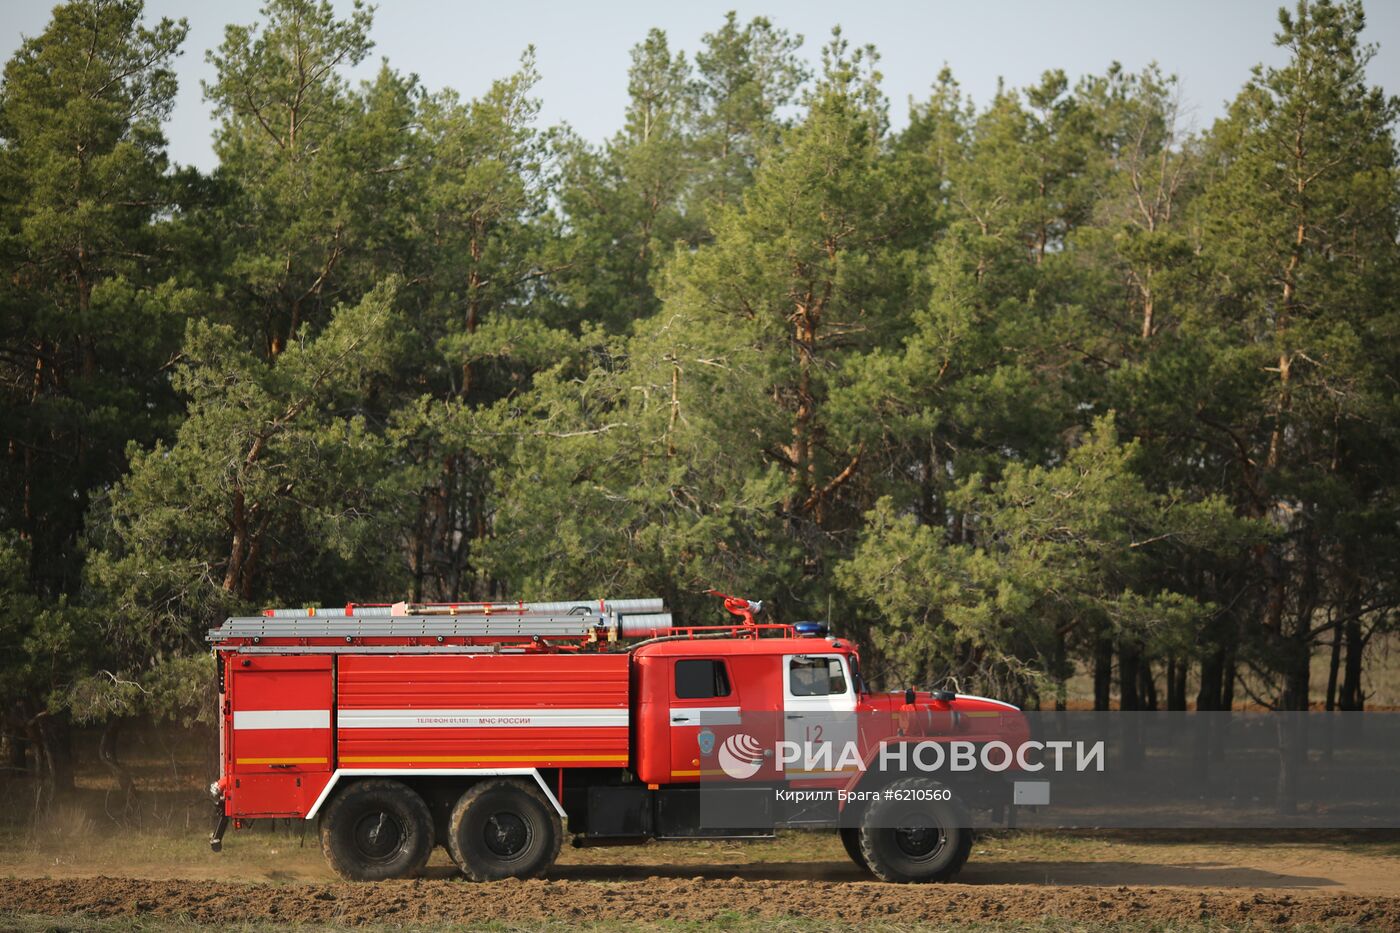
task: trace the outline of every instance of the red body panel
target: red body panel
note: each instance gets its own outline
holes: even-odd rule
[[[267,818],[304,818],[331,779],[330,771],[321,773],[241,775],[235,776],[227,786],[224,813],[240,819]]]
[[[453,768],[626,767],[629,762],[628,655],[598,654],[462,655],[349,655],[340,657],[337,684],[337,757],[345,769],[398,767]]]

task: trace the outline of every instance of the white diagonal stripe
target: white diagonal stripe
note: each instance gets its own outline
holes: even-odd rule
[[[608,708],[563,709],[559,708],[528,708],[524,709],[365,709],[338,710],[337,725],[341,729],[356,728],[480,728],[503,727],[626,727],[630,717],[626,709]]]
[[[310,710],[245,710],[235,711],[233,715],[233,729],[328,729],[330,725],[330,711],[322,709]]]

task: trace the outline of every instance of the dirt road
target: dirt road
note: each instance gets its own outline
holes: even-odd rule
[[[1220,925],[1318,923],[1400,931],[1400,897],[1339,894],[1323,895],[1279,891],[1250,893],[1137,887],[990,885],[891,886],[877,883],[728,879],[648,879],[645,883],[556,880],[495,883],[488,888],[457,880],[421,880],[364,885],[337,883],[264,884],[91,878],[87,879],[13,879],[0,881],[0,912],[189,918],[206,924],[261,921],[357,924],[380,922],[584,921],[715,920],[733,916],[774,919],[793,916],[850,922],[872,921],[1035,920],[1050,916],[1084,922],[1205,921]]]
[[[847,861],[834,837],[797,834],[766,844],[674,843],[615,849],[567,849],[547,880],[478,885],[462,880],[439,852],[421,880],[366,885],[332,881],[314,844],[302,848],[286,835],[239,834],[218,857],[188,842],[118,848],[115,841],[59,852],[1,851],[0,914],[84,915],[91,917],[189,918],[200,922],[301,921],[347,923],[713,920],[796,917],[852,923],[875,920],[902,923],[989,920],[1208,924],[1228,927],[1306,923],[1400,930],[1400,844],[1393,840],[1306,838],[1277,843],[1266,838],[1204,842],[1198,837],[1156,839],[1019,834],[981,839],[957,885],[901,886],[872,882]]]

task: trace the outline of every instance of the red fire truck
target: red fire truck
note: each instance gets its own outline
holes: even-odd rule
[[[443,845],[465,875],[480,881],[539,876],[553,865],[566,828],[576,845],[621,844],[656,838],[763,838],[781,827],[837,829],[853,861],[888,881],[936,881],[953,877],[967,858],[972,837],[970,811],[1002,810],[1013,803],[1007,775],[951,778],[873,764],[900,743],[1007,740],[1026,736],[1025,719],[1009,704],[945,691],[872,694],[861,679],[857,648],[817,623],[757,623],[758,603],[724,597],[738,624],[678,628],[659,599],[560,602],[351,605],[336,609],[266,610],[261,616],[230,618],[209,634],[219,666],[220,777],[211,787],[221,814],[210,844],[218,852],[226,828],[268,818],[318,819],[323,850],[334,871],[351,880],[404,877],[422,869],[435,845]]]

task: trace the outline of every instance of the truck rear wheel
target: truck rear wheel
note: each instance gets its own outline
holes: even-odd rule
[[[927,792],[947,792],[942,785],[920,778],[908,778],[889,784],[889,794],[872,804],[863,815],[859,835],[859,848],[871,872],[881,880],[900,883],[945,881],[955,876],[967,860],[972,845],[972,831],[961,807],[952,799],[919,799]]]
[[[520,780],[506,778],[482,781],[462,793],[451,814],[448,844],[452,858],[466,875],[476,881],[538,877],[548,870],[557,858],[562,840],[562,824],[554,808],[537,789]]]
[[[432,818],[426,804],[418,794],[402,783],[394,780],[376,779],[355,782],[341,791],[328,805],[321,818],[320,831],[323,853],[334,871],[347,880],[364,881],[406,877],[425,866],[434,846]]]

